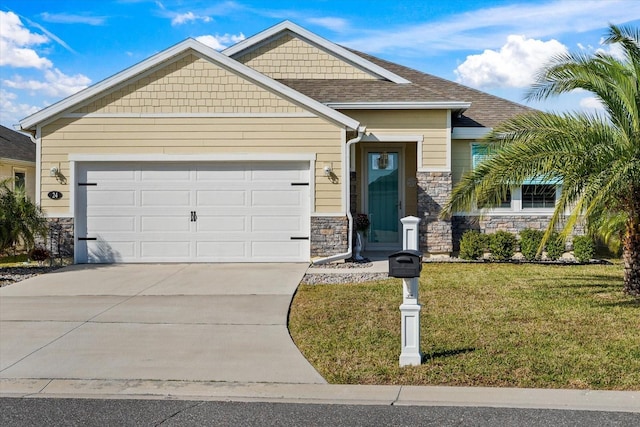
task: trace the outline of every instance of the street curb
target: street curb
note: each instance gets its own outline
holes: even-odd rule
[[[0,397],[27,398],[83,398],[106,399],[154,399],[222,401],[249,401],[293,403],[419,406],[453,406],[604,411],[640,413],[640,391],[621,391],[505,388],[428,386],[302,384],[207,382],[151,380],[94,380],[72,379],[8,379],[0,379]]]

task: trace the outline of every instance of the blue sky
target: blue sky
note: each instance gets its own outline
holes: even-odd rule
[[[455,81],[522,103],[534,71],[547,61],[551,55],[567,50],[592,53],[599,49],[612,50],[599,44],[608,24],[640,26],[640,0],[471,1],[447,0],[404,1],[336,1],[332,0],[278,1],[239,0],[235,1],[198,0],[0,0],[0,125],[11,126],[32,113],[128,67],[188,37],[193,37],[220,49],[288,19],[329,40],[429,73]],[[547,110],[593,109],[599,106],[588,93],[582,92],[530,106]]]

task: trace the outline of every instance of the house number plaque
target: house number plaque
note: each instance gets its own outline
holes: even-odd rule
[[[58,191],[51,191],[47,194],[50,199],[57,200],[62,198],[62,193]]]

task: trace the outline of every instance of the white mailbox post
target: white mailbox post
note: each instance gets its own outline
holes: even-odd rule
[[[421,307],[418,303],[418,293],[419,277],[413,278],[403,278],[403,302],[400,307],[401,315],[401,353],[399,359],[400,366],[416,366],[421,364],[422,360],[422,355],[420,351],[420,313]],[[409,216],[401,219],[403,226],[403,250],[419,250],[419,228],[420,218]]]

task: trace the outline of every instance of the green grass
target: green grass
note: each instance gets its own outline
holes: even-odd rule
[[[416,367],[399,368],[401,279],[393,279],[359,284],[337,285],[301,285],[293,301],[289,324],[292,337],[305,356],[330,383],[364,384],[447,385],[640,390],[640,301],[622,294],[622,269],[620,265],[556,266],[525,264],[425,264],[420,281],[421,327],[421,349],[424,355],[423,365]]]

